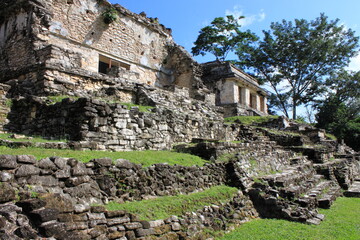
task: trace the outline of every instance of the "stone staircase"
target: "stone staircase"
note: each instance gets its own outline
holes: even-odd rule
[[[281,172],[276,174],[268,175],[257,178],[248,190],[249,194],[260,214],[264,217],[279,218],[313,224],[321,224],[322,216],[317,214],[317,208],[329,208],[336,198],[342,194],[340,186],[337,181],[328,179],[323,175],[317,174],[312,162],[308,161],[307,163],[299,165],[297,164],[289,166]]]
[[[344,196],[349,197],[355,197],[360,198],[360,175],[359,175],[352,184],[349,188],[349,189],[344,192]]]

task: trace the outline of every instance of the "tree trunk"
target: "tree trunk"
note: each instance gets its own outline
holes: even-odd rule
[[[296,120],[297,116],[296,115],[296,104],[297,104],[295,100],[293,100],[293,104],[292,108],[294,109],[292,109],[293,115],[293,120]]]

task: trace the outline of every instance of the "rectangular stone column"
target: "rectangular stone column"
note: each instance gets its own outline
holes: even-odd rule
[[[264,102],[264,113],[267,114],[268,114],[267,102],[267,98],[266,97],[262,98],[264,99],[263,102],[264,100],[263,104]]]
[[[225,81],[225,82],[222,86],[220,97],[221,104],[226,104],[237,103],[238,91],[238,89],[236,83],[233,81]]]
[[[242,91],[241,94],[241,104],[245,105],[246,106],[250,106],[250,90],[245,87],[242,87],[241,90]]]
[[[255,101],[255,105],[254,105],[256,110],[261,111],[261,104],[260,100],[261,102],[260,95],[256,94]]]

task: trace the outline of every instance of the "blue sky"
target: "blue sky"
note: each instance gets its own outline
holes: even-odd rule
[[[179,1],[163,0],[110,0],[111,3],[118,3],[123,6],[136,13],[146,12],[148,17],[158,17],[160,22],[173,30],[173,35],[175,42],[183,46],[189,51],[197,37],[199,30],[210,23],[216,17],[232,14],[246,17],[243,26],[244,30],[249,29],[253,32],[262,37],[262,30],[268,30],[271,22],[277,22],[283,19],[290,20],[303,18],[310,20],[314,19],[319,16],[323,12],[331,19],[339,18],[341,23],[355,31],[356,35],[360,36],[360,0],[253,0],[183,0]],[[350,70],[360,70],[360,55],[351,62]],[[199,62],[204,62],[214,60],[213,56],[209,55],[204,57],[194,57]]]

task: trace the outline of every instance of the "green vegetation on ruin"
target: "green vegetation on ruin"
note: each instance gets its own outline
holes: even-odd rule
[[[235,159],[235,154],[233,153],[228,153],[220,155],[217,159],[217,161],[222,162],[228,162],[234,159]]]
[[[279,116],[274,116],[270,115],[268,116],[240,116],[228,117],[224,119],[225,123],[231,124],[234,123],[240,123],[246,125],[259,124],[267,122],[271,120],[279,118]]]
[[[140,151],[118,152],[100,151],[79,151],[67,149],[50,149],[30,147],[28,148],[11,148],[4,146],[0,146],[0,153],[10,155],[33,155],[38,159],[42,159],[47,157],[54,156],[69,158],[74,158],[78,160],[83,162],[87,162],[93,159],[104,158],[110,158],[114,160],[119,159],[126,159],[136,164],[141,164],[146,167],[159,163],[167,163],[170,165],[174,165],[191,166],[195,165],[202,166],[209,161],[201,159],[200,157],[189,154],[170,151],[156,151],[152,150]]]
[[[259,127],[259,128],[264,130],[275,135],[281,135],[296,136],[303,136],[300,133],[288,131],[285,131],[273,129],[263,127]]]
[[[37,136],[28,136],[20,134],[17,134],[25,137],[18,138],[14,138],[10,137],[14,134],[10,133],[0,133],[0,140],[6,140],[14,142],[34,142],[32,143],[38,142],[42,143],[47,142],[65,142],[68,140],[61,139],[57,140],[53,140],[47,139]]]
[[[139,105],[131,103],[124,103],[123,102],[119,103],[119,104],[127,106],[128,111],[129,110],[133,107],[137,107],[138,108],[140,112],[151,112],[151,109],[155,108],[151,106],[149,106]]]
[[[309,225],[284,220],[268,219],[260,219],[251,221],[241,226],[234,231],[220,238],[222,240],[235,239],[239,240],[246,239],[258,240],[263,239],[271,240],[284,239],[300,240],[301,239],[324,240],[342,239],[353,240],[360,239],[360,198],[338,198],[330,209],[321,209],[320,213],[325,214],[325,219],[319,226]]]
[[[336,142],[337,138],[335,135],[329,133],[325,133],[325,136],[330,139],[333,140],[335,140]]]
[[[66,95],[57,95],[55,96],[47,96],[46,98],[50,105],[60,102],[64,101],[63,100],[68,98],[72,100],[76,100],[80,98],[78,97]]]
[[[222,185],[213,187],[202,192],[194,193],[188,195],[166,196],[154,199],[122,203],[110,202],[106,207],[109,211],[120,210],[125,210],[130,213],[135,214],[142,220],[150,220],[165,219],[173,215],[179,216],[184,214],[187,212],[195,212],[201,209],[205,206],[214,205],[212,204],[218,205],[230,201],[235,196],[238,191],[238,189]]]
[[[94,99],[105,102],[109,104],[115,103],[120,104],[126,106],[129,111],[132,107],[136,107],[138,108],[140,112],[151,112],[151,109],[155,108],[151,106],[139,105],[132,103],[127,103],[119,101],[115,99],[101,98],[94,98]],[[62,101],[65,99],[69,98],[72,100],[76,100],[80,98],[78,97],[66,95],[58,95],[56,96],[47,96],[46,98],[48,102],[49,105],[53,105],[54,104]]]

